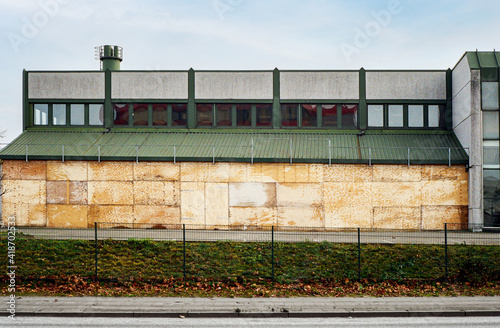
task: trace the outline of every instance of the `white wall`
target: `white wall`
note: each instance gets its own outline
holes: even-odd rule
[[[188,99],[188,72],[112,72],[112,98],[117,99]]]
[[[446,71],[438,72],[429,71],[427,72],[418,72],[410,71],[406,72],[376,71],[366,71],[366,93],[367,99],[408,99],[431,100],[446,100]]]
[[[104,99],[105,95],[104,80],[104,72],[30,72],[28,75],[28,97],[32,99]]]
[[[287,72],[285,71],[280,73],[280,93],[281,99],[359,99],[359,71],[347,72]]]
[[[195,72],[195,99],[201,99],[273,99],[273,72]]]

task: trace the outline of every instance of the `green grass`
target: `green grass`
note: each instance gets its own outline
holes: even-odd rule
[[[334,281],[369,279],[376,281],[431,280],[438,281],[444,279],[445,271],[444,246],[436,245],[361,245],[360,273],[358,269],[358,249],[356,244],[344,244],[303,242],[299,243],[274,243],[274,280],[281,283],[330,279]],[[122,281],[159,281],[172,278],[179,279],[183,277],[183,242],[141,240],[131,239],[127,241],[105,240],[98,243],[98,273],[100,280],[116,279]],[[271,243],[209,242],[188,242],[186,249],[186,274],[189,279],[205,278],[214,281],[250,282],[270,279],[273,274]],[[95,247],[93,241],[71,240],[43,240],[18,238],[16,244],[16,254],[17,275],[20,279],[31,278],[53,278],[74,276],[90,279],[95,275]],[[455,245],[448,247],[449,278],[454,281],[477,283],[484,281],[500,281],[500,246],[483,246]],[[0,249],[6,250],[0,261],[2,267],[7,267],[7,240],[0,240]]]

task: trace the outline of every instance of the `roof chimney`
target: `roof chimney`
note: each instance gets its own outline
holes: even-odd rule
[[[119,46],[103,45],[95,48],[96,52],[96,59],[101,60],[101,70],[104,71],[108,69],[112,71],[116,71],[120,70],[120,63],[123,59],[123,48]]]

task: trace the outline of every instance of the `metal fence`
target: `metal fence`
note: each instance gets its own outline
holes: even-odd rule
[[[144,280],[151,281],[169,278],[187,279],[200,278],[219,280],[249,280],[268,279],[280,282],[287,282],[305,279],[342,279],[356,280],[363,279],[386,280],[414,279],[433,280],[500,280],[500,233],[496,231],[471,232],[481,229],[457,224],[446,224],[443,230],[431,231],[412,231],[352,228],[330,228],[266,226],[221,226],[213,227],[189,225],[96,223],[93,229],[59,229],[18,227],[16,233],[16,257],[18,265],[18,276],[36,278],[78,275],[89,279],[104,280]],[[0,244],[7,250],[5,232],[2,228]]]

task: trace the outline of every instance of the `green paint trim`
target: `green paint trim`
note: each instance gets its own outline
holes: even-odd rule
[[[114,125],[114,121],[113,104],[111,96],[112,94],[112,88],[111,69],[110,71],[109,69],[105,71],[105,89],[104,112],[104,118],[103,116],[104,123],[104,127],[107,128],[112,128]]]
[[[359,94],[358,117],[358,121],[357,123],[360,130],[365,130],[368,126],[368,114],[366,94],[366,71],[363,67],[359,71]]]
[[[138,104],[184,104],[188,103],[189,99],[136,99],[126,98],[128,99],[114,98],[112,100],[113,103],[120,103],[131,104],[129,103]]]
[[[187,128],[192,129],[196,128],[197,122],[196,108],[195,93],[195,72],[193,68],[189,68],[191,69],[188,72],[188,94],[187,117]]]
[[[76,104],[101,104],[105,102],[105,99],[66,99],[68,98],[60,99],[52,99],[44,98],[46,99],[35,98],[31,98],[26,100],[31,104],[38,103],[36,104],[45,103],[52,103],[59,104],[57,103]]]
[[[447,130],[453,130],[453,118],[452,103],[453,97],[452,70],[448,68],[446,76],[446,99],[447,97],[444,113],[444,125]]]
[[[280,102],[282,104],[294,104],[298,103],[305,104],[335,104],[339,103],[346,104],[357,104],[359,103],[359,99],[281,99]]]
[[[23,131],[24,131],[30,126],[34,124],[33,113],[33,112],[29,103],[29,95],[28,72],[25,70],[23,70],[22,80],[23,86],[23,101],[22,105],[23,111]]]
[[[195,100],[196,104],[269,104],[273,103],[273,100],[267,99],[197,99]]]
[[[280,71],[277,67],[273,71],[273,97],[272,120],[272,128],[275,129],[280,129],[281,127],[281,106],[280,83]]]
[[[397,104],[402,105],[406,104],[411,105],[446,105],[447,100],[441,99],[437,100],[417,99],[400,99],[396,100],[392,99],[367,99],[367,104],[392,104],[390,105]]]

